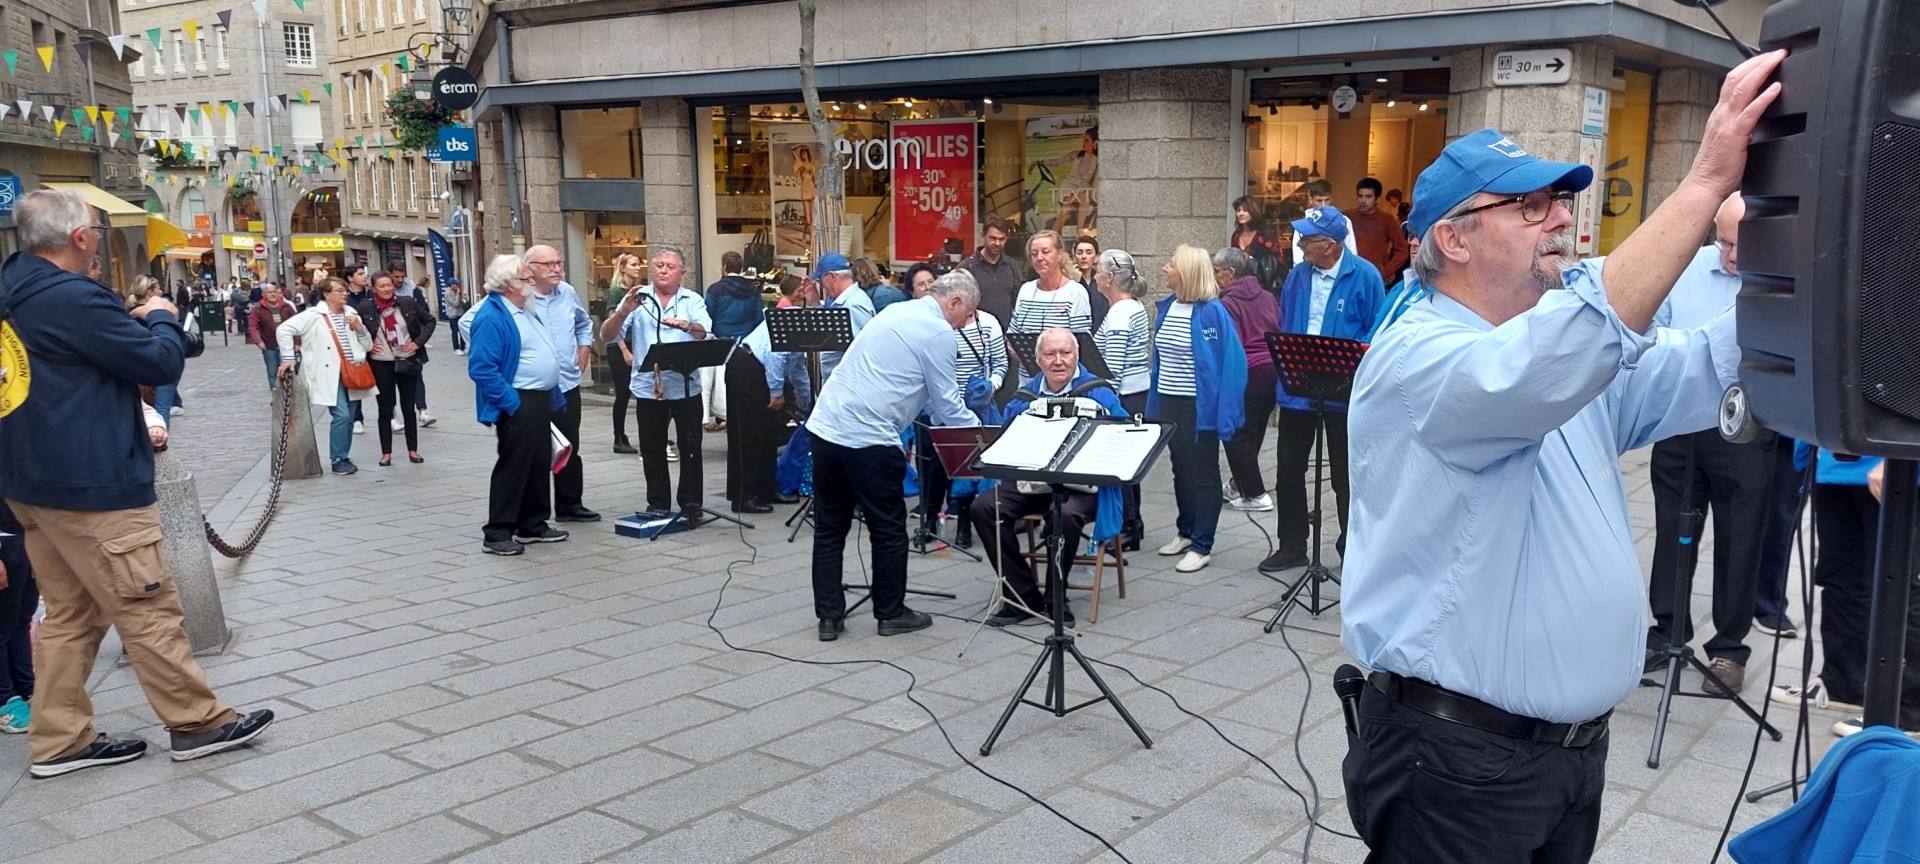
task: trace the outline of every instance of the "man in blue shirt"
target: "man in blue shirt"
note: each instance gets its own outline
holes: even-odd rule
[[[551,425],[560,399],[561,358],[566,349],[555,344],[552,331],[540,318],[534,303],[533,275],[518,256],[502,255],[491,261],[484,276],[487,295],[460,323],[469,330],[468,374],[476,386],[476,417],[480,423],[494,426],[499,445],[490,483],[488,521],[483,529],[485,552],[502,556],[522,555],[524,543],[565,541],[569,533],[550,528]]]
[[[574,446],[574,456],[553,478],[555,520],[562,522],[597,522],[601,516],[583,505],[584,477],[580,442],[581,403],[579,391],[584,369],[590,364],[593,339],[591,319],[573,287],[562,280],[564,264],[557,250],[549,246],[537,245],[527,250],[525,262],[533,278],[531,308],[550,334],[559,368],[559,386],[566,403],[553,416],[553,424]]]
[[[704,300],[693,291],[684,289],[685,255],[677,246],[655,246],[649,266],[651,281],[630,291],[608,317],[601,330],[602,339],[626,341],[635,360],[629,385],[633,396],[647,491],[647,509],[665,512],[675,500],[691,522],[697,524],[703,499],[701,393],[699,377],[661,369],[644,363],[653,344],[706,340],[711,321]],[[670,421],[675,428],[680,455],[678,495],[674,497],[667,467],[667,428]]]
[[[850,310],[851,327],[856,337],[876,315],[872,300],[865,291],[859,288],[853,277],[849,260],[839,253],[828,253],[822,256],[810,278],[812,292],[817,294],[822,308],[846,307]],[[829,351],[820,353],[820,365],[822,382],[833,374],[843,359],[844,352]]]
[[[1587,165],[1543,162],[1491,128],[1455,140],[1418,178],[1409,223],[1423,239],[1415,271],[1432,292],[1379,335],[1360,367],[1351,404],[1353,475],[1352,541],[1344,560],[1342,646],[1372,673],[1360,697],[1343,772],[1351,819],[1377,862],[1588,861],[1601,819],[1609,713],[1636,688],[1642,673],[1646,603],[1617,457],[1630,449],[1714,424],[1722,388],[1734,381],[1740,357],[1731,314],[1693,331],[1653,330],[1652,317],[1706,234],[1714,212],[1740,182],[1753,125],[1780,90],[1765,83],[1786,52],[1773,52],[1748,60],[1729,74],[1690,171],[1664,203],[1601,264],[1574,262],[1570,202],[1594,177]]]
[[[843,632],[846,603],[842,580],[844,545],[856,503],[864,513],[871,536],[873,564],[872,597],[879,635],[889,636],[930,627],[932,617],[904,606],[907,556],[906,508],[903,491],[906,463],[900,435],[924,409],[937,426],[974,426],[979,421],[962,400],[955,381],[953,330],[970,319],[979,303],[979,290],[970,273],[958,270],[937,279],[925,297],[895,304],[865,327],[851,345],[833,378],[825,385],[807,427],[813,438],[815,539],[812,566],[815,608],[821,641],[833,641]]]

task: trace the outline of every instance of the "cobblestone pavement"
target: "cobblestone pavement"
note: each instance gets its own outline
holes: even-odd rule
[[[196,488],[204,507],[211,509],[269,452],[273,422],[261,350],[234,334],[224,345],[220,333],[211,333],[204,354],[188,361],[180,388],[185,411],[171,420],[170,437],[176,444],[170,448],[195,475]]]
[[[428,368],[440,425],[423,433],[424,465],[374,468],[372,434],[354,439],[360,474],[289,482],[281,514],[258,553],[222,577],[233,645],[205,665],[221,696],[239,706],[274,708],[282,719],[253,750],[178,765],[160,757],[50,781],[20,781],[0,801],[0,860],[36,862],[518,861],[1021,862],[1116,861],[1096,840],[962,763],[927,716],[905,698],[906,675],[875,665],[808,666],[725,647],[708,622],[739,646],[817,660],[891,659],[916,675],[915,696],[941,718],[959,751],[1147,864],[1296,861],[1308,839],[1300,801],[1267,770],[1119,670],[1100,669],[1156,743],[1144,750],[1106,705],[1055,718],[1031,707],[1018,712],[991,757],[976,751],[1036,652],[1027,642],[989,630],[961,654],[974,628],[949,618],[920,633],[878,639],[869,618],[852,620],[841,642],[816,642],[808,586],[809,539],[789,544],[778,513],[743,534],[720,524],[650,543],[616,536],[609,523],[577,527],[572,540],[503,560],[479,554],[492,433],[474,423],[460,360],[446,353]],[[1268,636],[1259,627],[1284,588],[1253,571],[1268,543],[1244,515],[1227,513],[1212,567],[1184,575],[1150,552],[1133,558],[1124,600],[1109,583],[1096,624],[1078,592],[1084,652],[1170,692],[1305,791],[1295,747],[1317,782],[1322,822],[1348,830],[1338,768],[1346,744],[1328,676],[1341,661],[1337,610]],[[1645,766],[1656,693],[1644,687],[1616,712],[1599,862],[1708,861],[1741,778],[1754,728],[1722,700],[1680,699],[1658,771]],[[262,499],[244,425],[262,400],[249,349],[213,349],[190,369],[189,412],[177,426],[181,452],[201,474],[202,495],[254,470],[214,508],[216,525],[248,523]],[[642,501],[638,464],[611,454],[607,411],[588,405],[588,504],[610,515]],[[111,642],[94,680],[102,730],[166,741],[129,669],[113,666]],[[919,609],[973,615],[992,591],[985,566],[943,555],[910,562],[915,587],[954,591],[959,600],[913,599]],[[1642,454],[1626,459],[1643,556],[1649,555],[1651,508]],[[1147,486],[1151,545],[1169,537],[1172,512],[1165,466]],[[1316,831],[1312,859],[1355,863],[1365,856],[1358,843]],[[1756,785],[1786,777],[1789,744],[1762,743]],[[724,483],[720,441],[708,438],[708,502]],[[1746,828],[1785,805],[1784,795],[1741,810],[1735,828]],[[1782,675],[1799,666],[1800,642],[1786,642]],[[1757,660],[1747,693],[1762,696],[1767,670]],[[18,765],[25,741],[9,735],[0,747]],[[1093,695],[1081,674],[1070,672],[1070,697]],[[1816,714],[1815,754],[1831,742]]]

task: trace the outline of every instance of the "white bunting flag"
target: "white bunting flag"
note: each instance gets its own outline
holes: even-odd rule
[[[12,105],[0,104],[0,121],[3,121],[12,110]]]
[[[108,37],[110,45],[116,56],[116,59],[124,59],[123,54],[128,37],[124,35],[111,35]]]
[[[53,120],[55,112],[55,107],[51,105],[43,105],[41,106],[44,119],[51,123]]]
[[[106,133],[110,148],[116,146],[121,136],[119,133],[110,130]]]

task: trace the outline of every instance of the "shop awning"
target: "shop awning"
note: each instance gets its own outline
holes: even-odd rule
[[[150,214],[142,207],[120,198],[90,183],[70,182],[44,182],[45,188],[78,192],[94,207],[107,212],[109,225],[114,228],[134,228],[145,227]]]
[[[148,215],[146,227],[147,247],[153,257],[158,257],[163,250],[188,246],[188,238],[186,232],[162,218]]]
[[[185,247],[183,248],[172,248],[167,250],[164,257],[171,259],[178,259],[198,262],[207,253],[212,252],[212,248],[198,247]]]
[[[334,253],[343,252],[345,248],[343,239],[339,235],[307,234],[294,234],[291,239],[291,252],[296,253]]]

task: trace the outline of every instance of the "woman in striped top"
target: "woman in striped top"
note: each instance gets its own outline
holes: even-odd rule
[[[1149,416],[1177,425],[1170,444],[1171,466],[1175,488],[1178,536],[1157,550],[1162,555],[1186,554],[1175,568],[1180,572],[1194,572],[1208,565],[1222,502],[1215,492],[1220,486],[1220,441],[1231,438],[1242,424],[1247,373],[1246,356],[1232,319],[1221,304],[1210,258],[1206,250],[1182,244],[1162,269],[1172,295],[1157,304],[1159,319],[1153,340],[1154,357],[1148,403]]]
[[[1017,294],[1012,318],[1007,328],[1010,333],[1039,333],[1051,327],[1062,327],[1075,332],[1091,334],[1093,323],[1089,296],[1085,287],[1069,279],[1064,271],[1065,255],[1060,236],[1050,229],[1034,233],[1028,244],[1029,261],[1037,277],[1021,286]]]
[[[1004,331],[995,316],[984,310],[976,310],[974,320],[954,330],[956,385],[963,396],[973,401],[975,379],[983,380],[988,395],[1001,389],[1009,368]],[[938,507],[951,493],[953,505],[946,512],[958,514],[953,535],[955,545],[964,549],[972,546],[971,526],[966,514],[975,497],[986,489],[986,481],[962,479],[950,482],[939,460],[929,455],[926,466],[921,507]],[[921,424],[916,445],[931,453],[931,443]]]
[[[1133,257],[1123,250],[1113,249],[1102,252],[1093,266],[1093,279],[1100,293],[1111,305],[1094,336],[1095,345],[1113,374],[1121,404],[1130,415],[1142,415],[1145,411],[1151,379],[1150,355],[1152,334],[1147,309],[1133,296],[1143,286]],[[1126,551],[1138,551],[1144,534],[1144,526],[1140,516],[1140,490],[1138,485],[1123,487],[1122,543]]]

